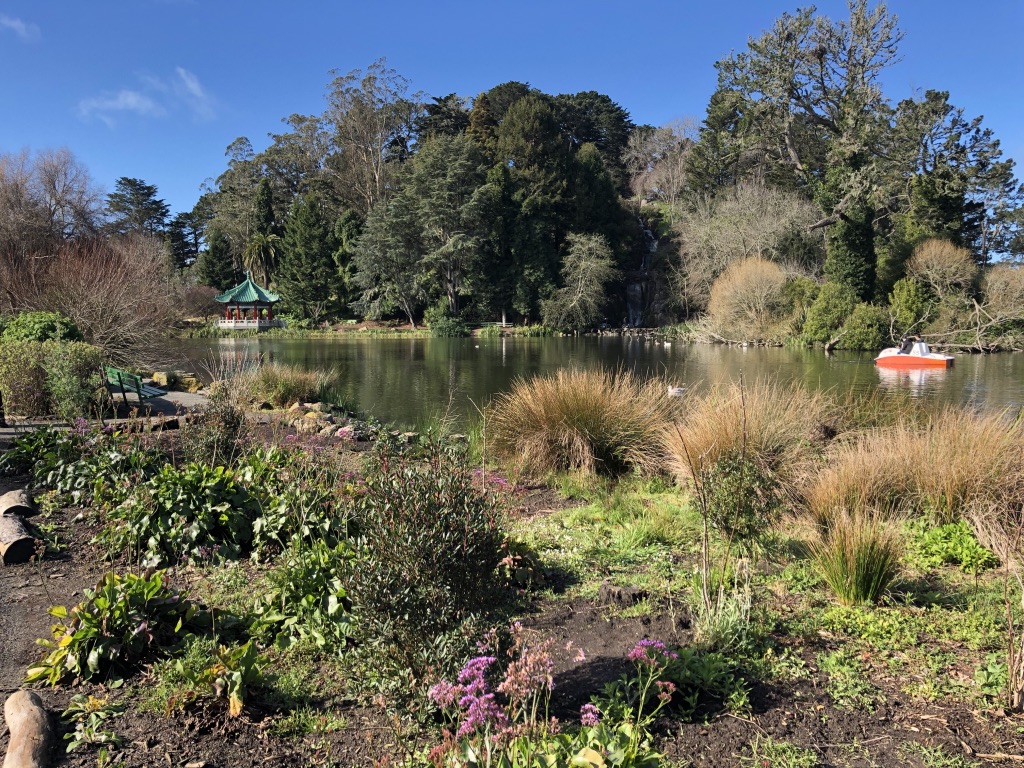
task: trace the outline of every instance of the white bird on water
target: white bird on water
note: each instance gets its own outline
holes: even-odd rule
[[[680,397],[684,395],[686,391],[685,386],[678,386],[668,385],[667,389],[669,397]]]

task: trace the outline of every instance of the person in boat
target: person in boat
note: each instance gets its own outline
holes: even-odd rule
[[[904,336],[901,340],[898,354],[909,354],[912,350],[917,337],[915,336]]]

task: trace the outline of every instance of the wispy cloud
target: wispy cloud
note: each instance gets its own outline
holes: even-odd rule
[[[95,117],[111,127],[115,124],[114,116],[119,113],[131,112],[144,117],[158,117],[166,114],[166,109],[147,95],[135,90],[123,89],[115,94],[84,99],[79,102],[79,114],[86,118]]]
[[[189,107],[197,119],[204,120],[212,120],[215,116],[214,103],[208,92],[204,89],[196,75],[188,70],[180,66],[176,68],[177,78],[174,89],[176,93]]]
[[[41,35],[39,27],[35,24],[26,22],[21,19],[0,14],[0,29],[7,29],[13,31],[23,42],[32,42],[38,39]]]
[[[111,128],[115,125],[117,116],[129,113],[142,117],[157,118],[181,111],[189,111],[197,121],[213,120],[216,116],[215,101],[194,73],[179,65],[172,76],[166,77],[145,73],[137,75],[138,88],[123,88],[115,93],[107,93],[81,100],[78,105],[79,115],[85,119],[98,119]]]

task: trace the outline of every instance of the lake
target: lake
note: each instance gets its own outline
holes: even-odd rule
[[[884,371],[873,366],[872,355],[853,353],[826,355],[820,350],[742,347],[658,342],[634,336],[456,339],[362,337],[349,334],[335,339],[282,339],[248,338],[185,341],[179,349],[195,371],[213,359],[231,365],[259,359],[338,371],[341,391],[350,402],[383,420],[413,427],[447,411],[463,419],[497,392],[508,390],[514,378],[550,373],[564,366],[626,367],[642,375],[662,376],[673,384],[699,388],[744,377],[747,382],[770,378],[783,382],[797,381],[810,389],[905,391],[935,403],[960,403],[995,409],[1024,407],[1024,354],[959,355],[953,368],[910,371]]]

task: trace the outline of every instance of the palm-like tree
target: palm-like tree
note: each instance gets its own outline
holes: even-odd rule
[[[253,273],[265,286],[269,285],[270,280],[276,265],[277,258],[280,248],[281,238],[273,233],[256,232],[250,239],[243,254],[243,263],[246,269]]]

